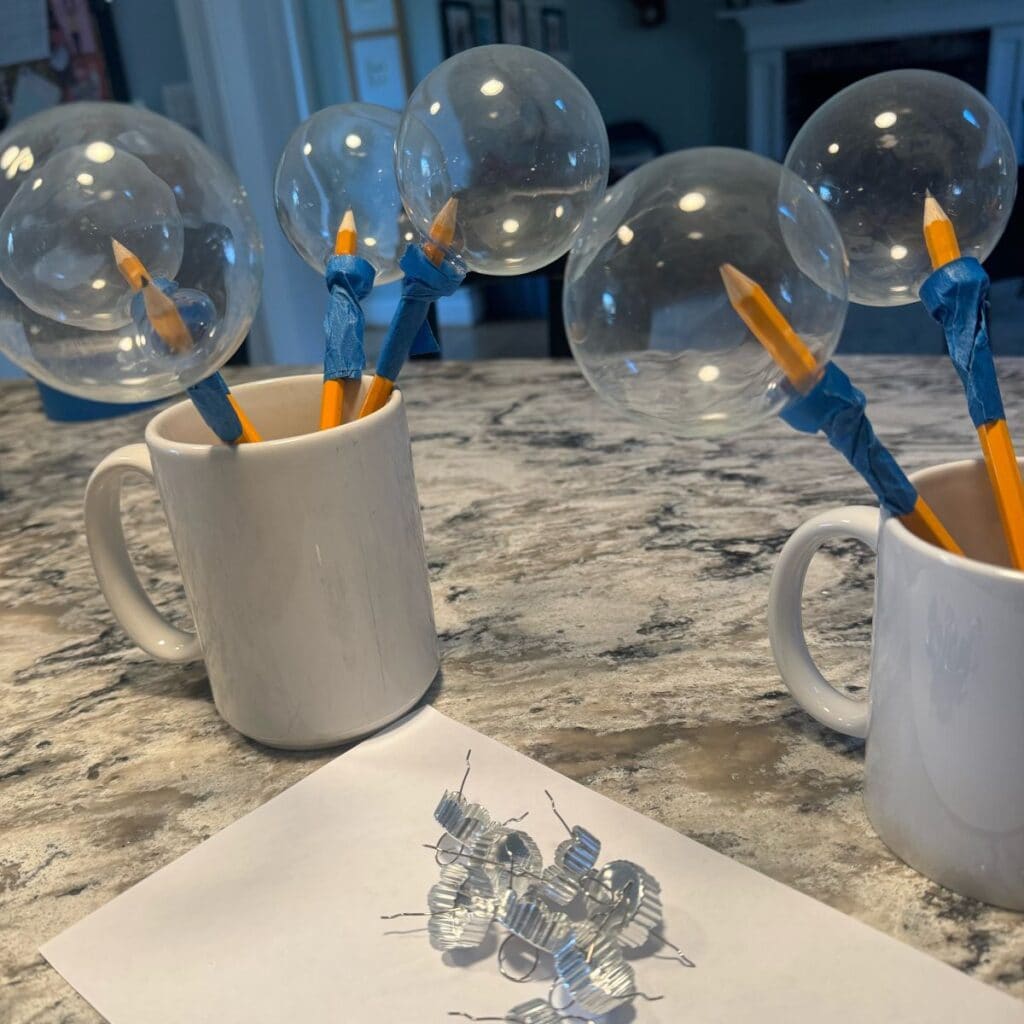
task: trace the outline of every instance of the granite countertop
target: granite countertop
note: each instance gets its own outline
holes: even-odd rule
[[[870,502],[864,485],[821,438],[804,437],[775,422],[749,438],[687,443],[655,435],[605,409],[569,362],[416,363],[403,374],[443,661],[443,681],[432,693],[437,709],[711,847],[1024,999],[1024,917],[959,897],[905,867],[875,838],[862,807],[863,745],[821,727],[797,708],[779,681],[766,635],[769,572],[786,537],[809,515],[833,505]],[[61,425],[44,420],[31,386],[0,386],[0,1020],[11,1023],[96,1021],[98,1015],[39,957],[38,945],[328,761],[336,752],[285,755],[244,739],[217,717],[201,664],[170,666],[153,662],[129,642],[98,593],[83,535],[81,500],[88,473],[108,450],[141,439],[147,411],[100,423]],[[947,359],[860,357],[843,363],[871,399],[874,424],[908,469],[975,454],[976,442],[952,368]],[[826,674],[855,692],[866,682],[873,568],[870,556],[851,544],[818,557],[811,571],[805,615],[813,648]],[[155,492],[141,482],[125,493],[141,575],[160,608],[184,621],[188,613]],[[1001,371],[1010,422],[1024,423],[1024,365],[1009,361]]]

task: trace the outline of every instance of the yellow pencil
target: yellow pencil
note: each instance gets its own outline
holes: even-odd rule
[[[445,257],[446,251],[452,244],[456,229],[458,202],[457,197],[453,196],[448,199],[432,222],[429,233],[429,240],[424,245],[424,251],[435,266],[440,266]]]
[[[262,438],[246,414],[233,394],[229,393],[227,398],[238,418],[242,431],[238,443],[254,443],[262,441]]]
[[[322,430],[341,425],[343,418],[344,385],[342,380],[332,379],[325,379],[323,383],[319,428]],[[334,255],[355,255],[358,238],[353,210],[347,209],[336,232],[334,247]]]
[[[155,285],[141,260],[130,250],[116,239],[111,239],[115,260],[119,271],[134,291],[142,293],[147,315],[160,338],[175,352],[185,352],[193,346],[192,338],[173,300]],[[249,443],[262,441],[261,437],[233,395],[228,394],[227,398],[238,417],[242,432],[238,440]]]
[[[426,255],[435,266],[440,266],[455,237],[458,202],[458,198],[452,195],[443,206],[432,223],[429,234],[430,240],[424,243],[423,248]],[[395,381],[376,374],[372,380],[358,418],[362,418],[384,407],[395,386]]]
[[[754,336],[766,349],[797,391],[802,394],[808,393],[818,381],[821,369],[811,352],[761,286],[731,264],[725,263],[718,268],[730,303]],[[963,554],[960,548],[922,497],[918,494],[913,510],[900,518],[915,534],[953,553]]]
[[[1024,485],[1006,420],[1001,418],[980,425],[976,427],[988,474],[1013,566],[1018,569],[1024,569]],[[932,266],[935,270],[960,257],[960,249],[952,223],[938,202],[929,194],[924,201],[923,231]]]

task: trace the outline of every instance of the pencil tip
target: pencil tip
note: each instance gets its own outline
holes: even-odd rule
[[[930,193],[926,195],[924,203],[923,221],[926,226],[937,221],[949,221],[948,216],[935,198]]]
[[[740,299],[752,293],[754,288],[754,281],[740,271],[732,264],[727,262],[719,265],[719,272],[730,302],[734,303]]]
[[[429,235],[431,242],[446,248],[450,246],[454,238],[458,205],[458,200],[456,196],[451,196],[445,203],[434,219],[430,226]]]
[[[115,238],[111,237],[111,245],[116,265],[122,276],[134,290],[138,290],[149,277],[146,269],[135,253]]]
[[[356,224],[354,214],[351,208],[348,208],[344,214],[340,226],[340,230],[355,232],[356,230]]]

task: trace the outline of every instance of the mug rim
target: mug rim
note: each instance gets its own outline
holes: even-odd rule
[[[896,516],[883,509],[880,529],[890,527],[900,542],[923,556],[936,558],[945,565],[958,571],[1018,585],[1024,582],[1024,571],[979,560],[966,555],[956,555],[918,537]],[[917,489],[920,482],[938,474],[969,466],[984,465],[984,458],[962,459],[933,465],[909,474],[909,479]]]
[[[325,443],[338,439],[339,433],[345,431],[354,436],[359,432],[382,427],[397,414],[403,403],[401,390],[396,386],[390,394],[384,407],[369,416],[326,429],[282,438],[270,439],[254,444],[229,445],[219,441],[203,443],[174,440],[163,433],[164,422],[183,407],[191,405],[191,400],[186,396],[155,415],[147,423],[144,434],[147,445],[152,449],[180,454],[205,454],[221,450],[234,452],[234,457],[259,458],[261,454],[306,445]],[[231,385],[231,393],[239,395],[276,385],[286,381],[323,381],[322,373],[289,374]],[[374,375],[363,373],[362,380],[372,380]]]

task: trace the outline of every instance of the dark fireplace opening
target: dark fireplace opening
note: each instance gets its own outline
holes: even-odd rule
[[[971,32],[923,36],[794,50],[786,53],[786,101],[785,118],[787,147],[803,124],[817,108],[842,89],[869,75],[902,68],[917,68],[942,72],[960,79],[985,94],[990,38],[988,30]]]

